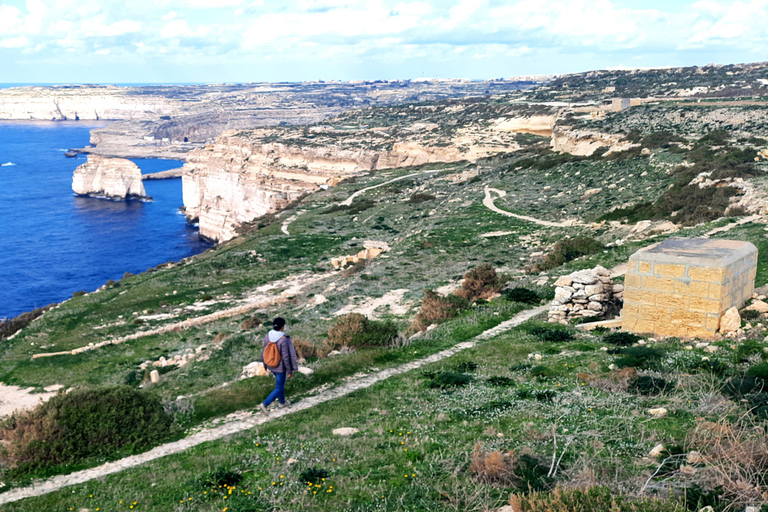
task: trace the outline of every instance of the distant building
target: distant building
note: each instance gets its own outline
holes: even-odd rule
[[[603,100],[602,107],[605,110],[615,111],[619,111],[627,109],[631,106],[631,100],[628,98],[612,98]]]

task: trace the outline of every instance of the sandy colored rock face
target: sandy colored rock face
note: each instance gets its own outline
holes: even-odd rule
[[[729,319],[723,316],[730,308],[739,308],[753,294],[756,273],[757,253],[755,246],[747,242],[724,240],[670,238],[660,243],[644,248],[631,256],[625,282],[622,327],[631,332],[683,337],[713,337],[717,331],[729,326]]]
[[[79,195],[102,196],[114,199],[139,198],[147,198],[142,179],[141,171],[137,165],[127,159],[103,157],[95,155],[89,155],[86,163],[76,168],[73,175],[72,190]]]

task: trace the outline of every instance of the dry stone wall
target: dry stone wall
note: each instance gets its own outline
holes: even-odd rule
[[[573,318],[602,318],[617,310],[618,301],[622,300],[624,287],[618,284],[613,284],[608,270],[598,265],[593,269],[579,271],[559,278],[555,283],[556,289],[548,316],[550,322],[566,323]]]

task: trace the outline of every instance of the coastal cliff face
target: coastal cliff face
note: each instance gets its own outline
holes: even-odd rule
[[[216,241],[226,241],[236,236],[238,226],[257,217],[282,210],[286,205],[322,186],[332,186],[347,177],[366,172],[439,163],[470,162],[502,152],[512,152],[520,148],[517,127],[521,132],[544,131],[553,121],[552,115],[534,119],[513,115],[501,118],[496,114],[509,114],[517,106],[489,107],[472,102],[458,103],[450,105],[407,106],[360,111],[306,127],[288,127],[225,132],[215,143],[189,153],[183,175],[183,193],[185,213],[190,222],[198,222],[201,236]]]
[[[155,119],[159,116],[169,114],[182,108],[177,100],[152,94],[142,95],[130,95],[131,88],[105,86],[101,87],[92,86],[75,86],[73,87],[30,87],[6,89],[0,92],[0,119],[9,120],[52,120],[56,121],[71,120],[142,120]]]
[[[148,199],[142,180],[141,171],[137,165],[127,159],[101,157],[96,155],[89,155],[86,163],[74,170],[72,187],[74,192],[79,195],[102,197],[113,199]]]

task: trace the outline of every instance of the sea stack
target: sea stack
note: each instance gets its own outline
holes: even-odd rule
[[[112,199],[131,199],[152,200],[147,195],[143,185],[141,171],[137,165],[127,159],[104,157],[96,155],[88,155],[87,162],[74,170],[72,187],[74,192],[78,195],[101,197]]]

